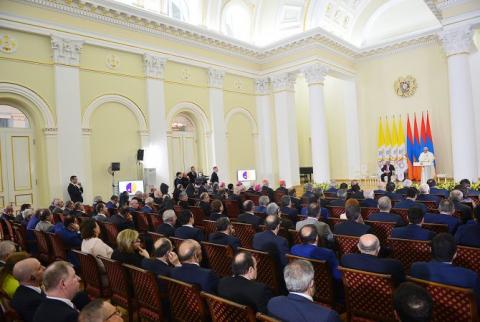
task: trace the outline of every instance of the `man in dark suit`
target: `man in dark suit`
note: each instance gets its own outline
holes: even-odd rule
[[[346,207],[346,212],[347,220],[342,222],[335,225],[333,233],[335,235],[339,235],[358,236],[358,237],[371,232],[372,228],[369,226],[364,224],[360,212],[361,212],[360,207],[356,205],[351,205],[353,206]]]
[[[438,205],[439,202],[441,198],[440,196],[430,194],[430,188],[428,184],[424,183],[419,186],[419,195],[418,195],[416,200],[419,201],[430,201],[434,202]]]
[[[474,213],[474,221],[468,224],[465,224],[459,227],[455,235],[455,240],[459,245],[480,248],[480,207],[477,206]]]
[[[217,292],[218,278],[213,270],[200,267],[200,263],[202,260],[202,253],[200,245],[197,241],[190,239],[181,243],[178,252],[178,256],[182,264],[180,267],[176,267],[172,270],[171,277],[178,280],[188,283],[198,285],[202,291],[214,294]]]
[[[480,307],[480,279],[476,272],[466,268],[456,266],[452,264],[453,260],[455,257],[457,247],[453,237],[448,233],[440,233],[433,238],[431,247],[432,251],[432,260],[429,262],[417,262],[412,264],[410,274],[412,277],[430,281],[459,287],[472,289],[474,291],[478,307]]]
[[[199,206],[202,210],[204,214],[205,218],[209,217],[212,210],[211,211],[210,201],[210,197],[208,193],[209,192],[204,192],[200,194],[200,201]]]
[[[263,195],[268,195],[270,200],[273,201],[274,199],[274,193],[273,189],[269,187],[269,183],[268,179],[263,179],[262,182],[262,186],[261,190]]]
[[[351,184],[351,188],[348,191],[349,198],[358,199],[356,200],[363,199],[364,199],[363,191],[362,191],[360,186],[358,182],[355,180],[353,180]]]
[[[280,268],[282,268],[286,265],[288,261],[285,255],[289,252],[288,243],[286,239],[278,235],[280,228],[280,218],[276,215],[268,215],[265,222],[266,226],[266,230],[255,234],[253,240],[253,248],[257,250],[268,252],[274,256]]]
[[[361,235],[357,246],[361,254],[356,254],[352,253],[344,255],[341,260],[342,266],[353,269],[383,274],[391,275],[394,282],[397,285],[401,283],[405,280],[402,264],[397,259],[392,259],[378,258],[378,254],[380,250],[380,244],[379,239],[374,235],[370,234]]]
[[[190,181],[190,183],[195,184],[196,182],[197,177],[197,173],[194,166],[191,166],[190,170],[191,171],[187,173],[187,175]]]
[[[307,182],[304,186],[304,190],[305,190],[304,194],[302,195],[302,199],[303,203],[307,203],[308,204],[315,201],[317,197],[315,195],[313,191],[313,187],[312,184],[308,183]]]
[[[433,301],[431,296],[425,288],[419,285],[409,282],[404,282],[395,290],[394,297],[394,304],[395,312],[400,321],[430,321],[432,315]]]
[[[226,214],[223,213],[224,208],[223,205],[222,201],[216,199],[212,201],[211,206],[211,211],[208,215],[209,220],[215,221],[220,218],[222,217],[226,217]]]
[[[338,261],[334,252],[327,248],[318,247],[319,238],[317,230],[314,225],[309,224],[302,227],[299,233],[302,244],[294,245],[291,249],[291,254],[297,256],[325,261],[326,261],[330,269],[331,274],[336,281],[341,281],[341,274],[338,268]]]
[[[371,214],[368,218],[369,222],[370,221],[393,222],[396,223],[396,226],[401,226],[405,225],[405,223],[402,218],[402,217],[396,214],[394,214],[390,213],[392,207],[390,198],[386,196],[382,196],[378,201],[378,207],[380,211],[381,212]]]
[[[92,301],[81,310],[79,317],[78,322],[97,322],[101,321],[116,322],[123,322],[122,314],[118,310],[115,306],[110,303],[109,301],[99,298]]]
[[[194,223],[194,218],[192,213],[188,210],[183,210],[180,214],[178,220],[181,226],[175,230],[175,237],[183,239],[193,239],[199,242],[204,241],[204,234],[200,229],[193,227]]]
[[[279,183],[279,187],[275,190],[282,193],[285,195],[288,195],[288,189],[287,189],[285,180],[280,180]]]
[[[374,208],[378,207],[378,203],[377,200],[374,199],[374,191],[372,190],[366,190],[363,192],[364,198],[365,199],[361,201],[361,207]]]
[[[409,224],[403,227],[397,227],[392,230],[391,237],[396,238],[416,240],[430,240],[434,237],[434,232],[421,228],[424,221],[424,213],[422,209],[418,207],[412,207],[408,209],[408,216]]]
[[[210,179],[210,184],[219,183],[219,178],[217,173],[218,171],[218,167],[216,166],[214,166],[213,169]]]
[[[71,201],[76,202],[83,202],[83,195],[82,197],[83,192],[83,188],[81,184],[78,180],[77,176],[71,176],[69,185],[67,189],[70,197]]]
[[[257,276],[257,264],[255,258],[248,252],[241,252],[236,255],[232,264],[232,270],[233,276],[224,277],[219,281],[218,288],[218,295],[231,301],[244,305],[246,305],[258,312],[267,313],[267,304],[273,295],[271,289],[263,283],[256,282],[255,280]]]
[[[180,262],[176,253],[172,251],[173,247],[169,239],[167,238],[160,238],[154,243],[154,247],[153,252],[151,258],[143,258],[141,264],[142,268],[152,272],[156,275],[166,276],[169,277],[173,268],[171,266],[177,267],[181,266]]]
[[[387,196],[393,201],[398,201],[402,199],[403,198],[401,194],[395,193],[395,187],[396,189],[395,183],[392,182],[388,182],[386,185],[386,189],[385,196]]]
[[[395,170],[395,168],[391,163],[390,165],[390,161],[386,161],[384,165],[382,166],[381,171],[382,171],[381,180],[383,182],[385,182],[385,177],[387,177],[387,182],[391,182],[391,177],[393,174]]]
[[[412,187],[408,189],[407,194],[405,200],[403,200],[395,204],[395,208],[402,209],[408,209],[414,206],[420,207],[424,213],[427,213],[428,211],[426,207],[423,203],[417,203],[416,200],[418,194],[418,190],[414,187]]]
[[[165,210],[162,216],[162,219],[163,223],[158,227],[157,232],[157,233],[161,234],[166,237],[170,237],[175,235],[175,226],[177,218],[175,213],[174,210],[168,209],[170,210]]]
[[[430,179],[426,181],[430,188],[430,194],[438,196],[443,196],[441,197],[447,198],[449,197],[449,193],[448,190],[444,189],[440,189],[436,187],[436,182],[434,179]]]
[[[464,196],[463,192],[460,190],[456,189],[450,192],[450,198],[454,204],[456,211],[460,213],[460,219],[463,225],[464,224],[468,222],[468,221],[472,219],[472,209],[468,206],[466,204],[462,203]]]
[[[43,284],[45,289],[46,297],[38,307],[34,315],[33,320],[35,322],[42,322],[46,321],[53,322],[66,322],[77,321],[78,315],[77,307],[71,302],[79,290],[80,283],[80,279],[75,273],[75,271],[69,263],[62,261],[56,261],[45,270],[43,278]]]
[[[473,196],[479,196],[480,194],[480,192],[476,190],[471,189],[471,183],[469,179],[463,179],[460,181],[460,185],[462,185],[466,191],[467,192],[463,195],[466,197]]]
[[[34,258],[28,258],[16,263],[13,270],[13,276],[19,281],[20,285],[15,292],[11,301],[11,305],[25,322],[32,322],[36,310],[45,297],[41,289],[44,268],[38,260]]]
[[[408,190],[412,185],[413,184],[411,180],[409,179],[405,179],[402,184],[403,187],[396,190],[396,193],[402,195],[406,195],[408,191]]]
[[[132,215],[128,210],[128,208],[121,208],[120,211],[119,211],[110,217],[109,220],[111,223],[116,225],[119,231],[121,231],[125,229],[135,229],[135,225],[134,224]]]
[[[284,195],[281,199],[281,205],[280,212],[289,216],[290,220],[295,223],[297,220],[296,216],[298,215],[298,210],[292,206],[290,197],[288,195]]]
[[[255,226],[257,229],[259,225],[263,224],[263,219],[260,217],[255,215],[253,211],[254,203],[250,200],[245,200],[243,204],[244,212],[238,216],[237,220],[242,223],[246,223]]]
[[[209,235],[208,241],[211,243],[230,246],[236,253],[237,248],[241,246],[239,238],[233,236],[234,230],[232,225],[228,217],[222,217],[216,220],[216,225],[217,231]]]
[[[455,209],[452,201],[448,199],[444,199],[440,201],[439,208],[438,206],[440,214],[428,213],[424,214],[424,223],[446,224],[448,225],[448,229],[451,234],[454,234],[456,230],[460,223],[459,219],[453,216]]]
[[[315,291],[314,286],[314,269],[310,262],[303,260],[297,260],[290,263],[285,267],[284,276],[286,286],[289,292],[288,296],[280,296],[272,298],[268,303],[268,309],[269,315],[287,322],[340,322],[341,320],[338,313],[321,305],[314,303],[312,297]]]

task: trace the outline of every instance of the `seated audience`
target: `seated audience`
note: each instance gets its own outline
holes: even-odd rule
[[[27,227],[27,233],[31,230],[35,230],[36,225],[37,225],[40,220],[41,209],[37,209],[36,211],[35,209],[34,215],[30,217],[30,219],[27,224],[26,229]]]
[[[254,208],[254,211],[258,213],[266,213],[266,208],[270,201],[269,197],[267,196],[260,196],[259,199],[259,205]],[[246,211],[245,208],[244,210]]]
[[[440,196],[446,198],[450,197],[449,196],[449,194],[448,190],[444,189],[437,188],[436,183],[437,182],[433,179],[429,179],[428,178],[427,183],[430,189],[430,193],[431,195]]]
[[[53,204],[53,210],[51,210],[52,214],[63,214],[63,210],[64,204],[63,200],[56,198]]]
[[[257,263],[255,258],[248,252],[239,252],[235,257],[232,266],[232,270],[233,276],[228,276],[221,279],[218,285],[218,295],[224,298],[237,303],[251,307],[255,312],[267,313],[267,304],[273,295],[271,290],[267,285],[255,281],[257,274]]]
[[[214,221],[222,217],[226,217],[227,216],[223,213],[224,209],[222,201],[216,199],[212,201],[211,206],[211,211],[208,216],[209,216],[209,220]]]
[[[82,241],[80,233],[80,228],[75,217],[71,216],[65,216],[64,218],[63,225],[61,222],[55,225],[54,231],[56,235],[58,235],[64,244],[65,247],[69,249],[74,248],[80,248]]]
[[[268,216],[270,215],[274,215],[280,218],[280,226],[285,229],[294,229],[294,227],[293,223],[290,219],[285,217],[280,217],[280,209],[277,203],[271,202],[267,207],[266,215]]]
[[[411,180],[407,179],[405,179],[402,184],[403,187],[396,190],[396,193],[402,195],[406,195],[409,189],[412,185],[413,183]]]
[[[372,214],[368,217],[369,222],[370,221],[391,222],[396,223],[396,226],[401,226],[405,225],[405,223],[402,218],[402,217],[396,214],[390,213],[392,206],[390,198],[386,196],[382,196],[378,201],[378,207],[380,211],[380,212]]]
[[[13,252],[6,258],[5,265],[1,268],[0,273],[0,287],[3,292],[11,299],[19,285],[19,281],[12,275],[14,267],[16,263],[29,257],[29,254],[25,252]]]
[[[392,230],[391,237],[396,238],[416,240],[430,240],[434,237],[434,232],[426,229],[421,228],[424,221],[424,214],[423,210],[419,207],[412,207],[408,209],[408,216],[409,224],[403,227],[396,227]]]
[[[315,201],[316,199],[316,197],[313,191],[313,185],[309,183],[306,183],[304,186],[304,194],[302,195],[302,199],[304,203],[310,204],[310,203]]]
[[[253,207],[254,207],[253,201],[249,200],[246,200],[243,204],[243,206],[244,212],[240,214],[237,218],[238,222],[250,224],[258,228],[259,225],[263,224],[263,219],[260,217],[255,215],[253,211]],[[266,196],[259,197],[261,198],[265,197],[267,199],[269,198]],[[265,206],[265,210],[266,212],[266,208]]]
[[[464,195],[462,191],[457,189],[456,189],[450,192],[450,198],[452,201],[456,210],[456,212],[460,213],[460,219],[462,224],[464,224],[468,222],[468,221],[472,219],[472,209],[461,201],[465,200],[464,199]]]
[[[49,232],[53,232],[54,228],[54,225],[52,224],[53,216],[49,209],[42,209],[40,213],[40,220],[37,224],[35,228],[36,231]]]
[[[210,215],[212,211],[210,203],[210,197],[208,193],[209,192],[204,192],[200,194],[200,201],[199,206],[203,211],[205,218],[208,218]]]
[[[471,184],[470,180],[466,179],[462,179],[460,182],[460,185],[462,185],[466,191],[465,197],[466,196],[468,197],[473,196],[480,196],[480,191],[475,190],[471,189]]]
[[[152,258],[143,257],[141,264],[142,268],[152,272],[156,275],[166,276],[169,277],[173,268],[171,266],[177,267],[181,266],[177,254],[173,250],[173,246],[168,238],[159,238],[154,244],[154,248],[152,254]]]
[[[116,195],[112,195],[110,199],[106,204],[107,209],[117,209],[119,205],[118,206],[119,201],[119,197]]]
[[[466,224],[459,226],[455,235],[455,240],[458,245],[473,247],[480,247],[480,206],[476,206],[474,213],[474,220],[470,224]]]
[[[396,314],[401,322],[426,322],[431,320],[433,304],[432,298],[428,291],[422,286],[409,282],[404,282],[395,290],[393,302]]]
[[[334,227],[333,233],[336,235],[361,236],[370,233],[373,229],[369,226],[364,224],[360,213],[361,211],[359,206],[355,205],[356,206],[352,206],[346,207],[346,212],[347,220],[341,223],[337,223]]]
[[[218,278],[216,274],[213,270],[200,267],[200,264],[202,260],[202,252],[200,244],[196,241],[192,239],[188,239],[181,243],[178,252],[178,258],[182,264],[180,267],[176,267],[172,270],[171,277],[178,280],[188,283],[198,285],[202,291],[214,294],[217,292]]]
[[[379,195],[384,195],[386,192],[386,183],[381,181],[380,181],[377,186],[377,188],[378,189],[374,190],[374,194]],[[398,194],[398,189],[397,192]]]
[[[73,213],[75,204],[73,201],[70,200],[65,203],[65,204],[63,212],[64,215],[69,215]]]
[[[410,187],[407,192],[405,200],[395,203],[395,208],[402,209],[408,209],[414,206],[420,207],[422,209],[423,213],[427,213],[428,211],[426,206],[422,203],[417,203],[416,201],[418,193],[418,190],[414,187]]]
[[[268,196],[270,200],[274,200],[274,192],[272,188],[270,187],[269,186],[269,180],[265,178],[262,181],[262,186],[261,190],[263,195],[267,195]]]
[[[448,233],[440,233],[433,238],[431,246],[432,254],[432,260],[428,262],[417,262],[412,264],[410,274],[412,277],[439,283],[465,288],[472,289],[475,294],[477,304],[477,308],[480,308],[480,279],[477,273],[467,268],[455,266],[452,263],[456,255],[457,246],[453,237]]]
[[[157,229],[157,233],[161,234],[167,238],[175,235],[175,226],[177,219],[176,215],[174,210],[166,210],[163,212],[162,219],[162,223]]]
[[[437,204],[439,203],[440,199],[440,197],[435,195],[431,195],[430,192],[430,188],[428,184],[424,183],[419,186],[419,194],[417,197],[417,201],[431,201],[436,203]]]
[[[209,235],[208,241],[211,243],[230,246],[236,253],[237,248],[241,246],[239,238],[233,236],[234,230],[232,225],[228,217],[222,217],[216,220],[216,227],[217,231]]]
[[[38,307],[34,315],[33,320],[35,322],[43,322],[47,321],[52,322],[68,322],[77,321],[78,315],[78,310],[72,302],[72,300],[79,290],[80,283],[80,279],[76,274],[71,264],[63,261],[56,261],[47,267],[43,276],[43,284],[46,295],[46,299],[44,299]]]
[[[364,198],[365,199],[361,201],[361,207],[374,208],[375,208],[379,205],[378,204],[377,200],[374,199],[374,191],[372,190],[366,190],[363,192]]]
[[[175,233],[175,237],[183,239],[193,239],[199,242],[204,241],[204,236],[203,231],[198,228],[194,228],[194,218],[192,213],[189,210],[185,209],[180,213],[178,220],[180,227],[176,228]]]
[[[75,202],[73,209],[70,213],[71,216],[78,217],[83,217],[87,216],[84,205],[80,202]]]
[[[351,188],[348,192],[350,196],[349,198],[357,199],[357,200],[365,198],[363,192],[360,187],[359,183],[355,180],[351,182]]]
[[[133,222],[133,217],[128,208],[125,207],[120,209],[120,211],[111,216],[109,221],[117,226],[118,230],[121,231],[125,229],[135,229],[134,220]]]
[[[350,198],[346,200],[344,205],[345,209],[348,207],[352,206],[356,206],[360,207],[360,203],[357,199],[351,198]],[[347,220],[346,212],[343,213],[339,215],[340,219],[345,220]],[[363,217],[362,218],[363,220]]]
[[[147,251],[141,247],[141,242],[139,238],[139,233],[135,230],[129,229],[125,229],[118,234],[116,239],[117,243],[117,248],[112,252],[111,258],[120,262],[140,267],[142,262],[143,258],[149,258],[149,255]]]
[[[379,258],[378,255],[380,251],[380,244],[379,239],[374,235],[370,234],[361,235],[357,246],[361,254],[349,253],[351,254],[345,254],[341,259],[341,263],[343,267],[364,271],[391,275],[394,282],[397,285],[403,282],[405,278],[401,262],[395,259]]]
[[[289,251],[288,244],[287,240],[283,237],[277,235],[280,229],[280,218],[276,215],[270,215],[266,217],[265,226],[265,231],[261,232],[255,234],[253,240],[253,248],[257,250],[268,252],[274,256],[280,268],[283,268],[288,262],[286,255]]]
[[[13,221],[15,218],[14,211],[13,207],[9,205],[4,208],[1,216],[0,219]]]
[[[291,254],[297,256],[325,261],[326,261],[335,280],[340,281],[341,279],[341,274],[338,268],[338,261],[334,252],[327,248],[318,247],[319,241],[319,237],[315,225],[307,224],[300,229],[300,237],[302,244],[294,245],[291,249]]]
[[[25,322],[32,322],[36,310],[45,297],[41,289],[44,269],[45,269],[37,259],[30,257],[22,260],[16,263],[13,269],[13,276],[17,279],[20,284],[13,296],[10,304]]]
[[[113,249],[102,241],[99,237],[101,232],[100,228],[97,222],[93,219],[89,219],[82,222],[80,231],[82,239],[81,247],[81,251],[85,253],[92,254],[95,258],[98,254],[104,257],[110,258],[113,252]]]
[[[345,202],[347,198],[347,189],[339,189],[337,192],[337,199],[330,201],[329,206],[334,207],[343,207],[345,206]]]
[[[109,221],[108,214],[108,209],[105,204],[102,203],[98,203],[95,209],[96,213],[96,215],[91,218],[95,219],[96,221],[103,222],[107,222]]]
[[[325,192],[332,193],[336,193],[338,189],[336,188],[336,184],[335,180],[331,180],[331,181],[328,186],[328,187],[325,191]]]
[[[5,262],[9,255],[15,252],[16,251],[16,247],[15,243],[10,240],[2,240],[4,241],[0,241],[0,261],[1,261]]]
[[[136,196],[129,201],[128,211],[134,216],[135,213],[140,211],[141,209],[140,198]]]
[[[438,208],[440,214],[428,213],[424,214],[424,223],[444,224],[448,225],[448,229],[451,234],[454,234],[456,230],[460,223],[459,219],[453,216],[455,212],[454,203],[448,199],[444,199],[440,201]]]
[[[283,195],[281,199],[281,205],[280,212],[283,214],[288,215],[288,216],[292,222],[296,222],[296,217],[298,214],[298,210],[292,206],[291,200],[290,196],[286,195]]]
[[[288,191],[289,192],[287,187],[286,186],[286,181],[284,180],[279,180],[279,186],[275,191],[281,192],[282,193],[286,195],[288,195]]]
[[[106,322],[104,321],[113,322],[123,322],[122,314],[119,310],[108,301],[99,298],[92,301],[82,309],[79,315],[78,322]]]
[[[298,232],[306,225],[313,225],[316,229],[321,243],[326,245],[326,242],[333,242],[333,235],[330,229],[329,225],[321,221],[320,220],[320,207],[318,203],[311,203],[308,207],[308,211],[307,213],[308,217],[303,220],[297,222],[295,228]]]
[[[284,277],[287,289],[289,292],[288,296],[278,296],[271,299],[268,303],[268,311],[270,315],[283,321],[290,322],[341,322],[339,315],[335,311],[313,302],[313,296],[315,292],[314,285],[314,269],[310,262],[303,260],[297,260],[288,264],[285,268],[284,273]]]
[[[145,204],[144,206],[140,211],[144,213],[153,213],[154,211],[153,207],[154,201],[155,200],[151,197],[147,197],[145,200]]]
[[[386,189],[385,196],[389,197],[393,202],[398,201],[402,199],[402,197],[400,194],[396,193],[395,192],[395,183],[391,182],[388,182],[386,185]]]

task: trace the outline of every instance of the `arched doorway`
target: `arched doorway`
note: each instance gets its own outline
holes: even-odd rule
[[[34,133],[28,116],[19,109],[9,105],[0,105],[0,208],[9,205],[19,206],[25,203],[33,204],[36,199],[35,192],[35,178],[33,145],[34,143]]]

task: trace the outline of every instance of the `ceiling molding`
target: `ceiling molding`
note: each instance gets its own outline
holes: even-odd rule
[[[438,6],[439,6],[435,0],[424,0],[425,3],[437,19],[440,23],[441,22],[443,18],[442,15],[441,11],[440,11]]]

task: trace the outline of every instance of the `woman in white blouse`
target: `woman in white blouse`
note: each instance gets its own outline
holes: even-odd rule
[[[105,257],[110,258],[113,251],[113,249],[102,241],[98,236],[100,235],[100,227],[94,219],[90,219],[83,222],[81,226],[81,233],[82,239],[81,250],[82,252],[91,254],[94,256],[100,255]]]

